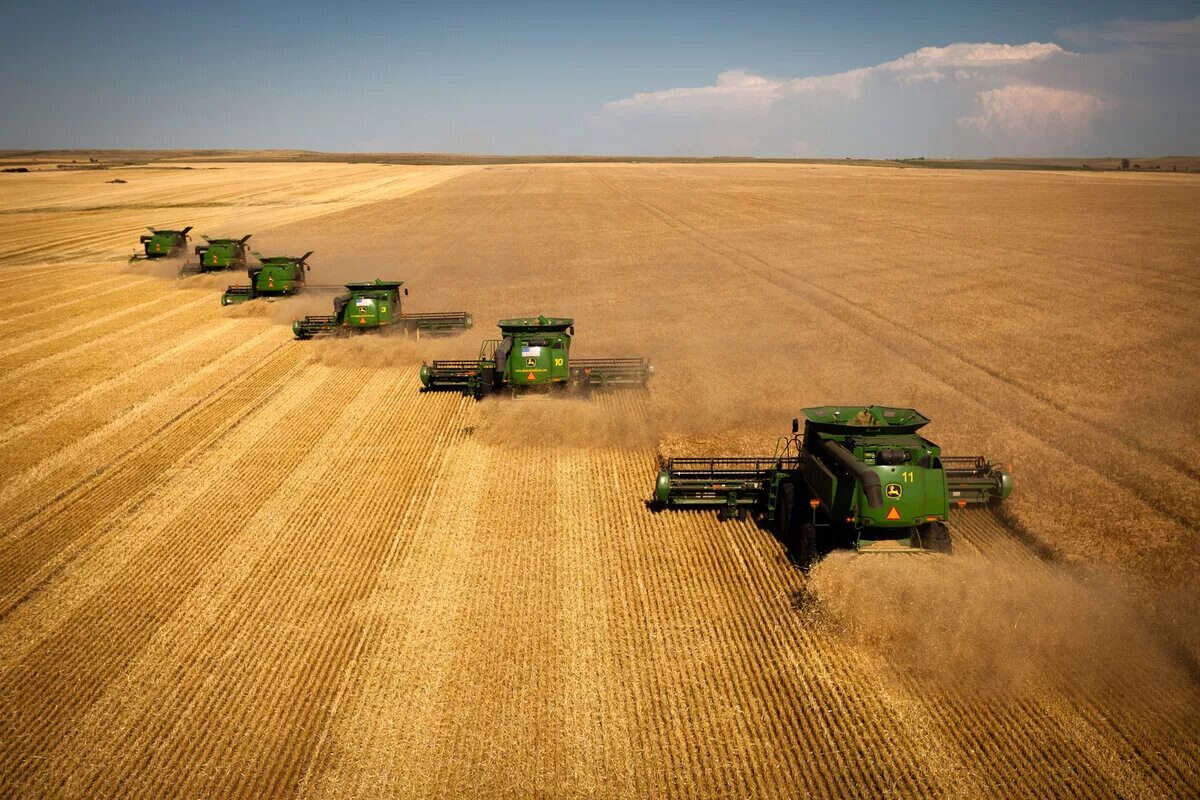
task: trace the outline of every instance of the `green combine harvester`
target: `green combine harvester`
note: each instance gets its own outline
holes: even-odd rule
[[[805,419],[802,437],[798,419],[793,421],[791,437],[783,439],[776,455],[769,458],[672,458],[661,462],[655,492],[656,505],[671,508],[717,507],[723,520],[751,513],[759,517],[784,541],[793,545],[793,554],[802,567],[808,567],[822,550],[848,545],[863,553],[952,552],[948,520],[950,507],[997,502],[1011,496],[1013,481],[1010,471],[981,457],[944,457],[939,446],[916,433],[930,421],[913,409],[876,406],[826,406],[802,409]]]
[[[229,285],[220,300],[223,306],[242,303],[262,297],[278,297],[296,294],[306,290],[326,290],[335,291],[342,287],[306,284],[305,273],[312,268],[305,261],[313,253],[310,251],[299,257],[287,256],[265,257],[258,253],[254,253],[261,263],[249,267],[248,272],[250,279],[250,285]]]
[[[185,264],[179,269],[180,277],[204,273],[243,269],[248,265],[246,241],[252,236],[249,234],[239,239],[202,237],[207,244],[195,246],[197,262]]]
[[[395,327],[405,331],[431,335],[447,335],[470,329],[473,323],[471,315],[465,312],[402,313],[401,296],[409,294],[402,282],[376,279],[372,282],[361,282],[344,284],[348,292],[334,298],[334,314],[327,316],[309,316],[293,322],[292,328],[296,339],[309,339],[313,337],[381,330]]]
[[[425,390],[455,390],[477,399],[506,388],[512,393],[543,390],[567,389],[584,390],[602,387],[646,386],[654,368],[643,358],[573,359],[568,352],[574,332],[573,319],[540,317],[499,320],[502,338],[485,340],[476,360],[440,360],[421,365],[420,378]]]
[[[179,230],[162,230],[151,227],[146,228],[152,233],[141,235],[140,240],[143,249],[143,253],[135,253],[129,257],[129,262],[144,260],[155,260],[175,257],[185,250],[189,238],[188,233],[193,227],[189,226]]]

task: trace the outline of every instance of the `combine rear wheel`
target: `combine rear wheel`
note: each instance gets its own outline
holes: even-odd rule
[[[919,532],[923,547],[932,552],[946,554],[951,554],[953,548],[950,533],[945,523],[941,522],[933,522],[921,527]]]

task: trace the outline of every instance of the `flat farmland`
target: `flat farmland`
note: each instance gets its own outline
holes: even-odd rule
[[[1200,467],[1200,180],[1195,176],[910,169],[816,165],[573,164],[419,167],[367,164],[204,163],[0,175],[0,796],[28,797],[1181,797],[1200,793]],[[784,544],[750,520],[719,522],[713,512],[657,512],[648,507],[659,455],[770,453],[801,407],[836,403],[914,406],[935,421],[926,432],[949,452],[1011,463],[1017,491],[1001,509],[956,511],[954,557],[831,555],[805,575]],[[312,283],[385,278],[407,281],[409,311],[470,310],[476,329],[444,340],[389,336],[293,342],[288,321],[329,308],[327,294],[221,308],[225,275],[175,280],[173,265],[125,264],[142,228],[190,225],[196,234],[245,235],[266,255],[312,251]],[[419,391],[418,365],[434,356],[472,358],[498,318],[538,313],[575,317],[575,356],[648,356],[657,370],[648,392],[474,400]]]

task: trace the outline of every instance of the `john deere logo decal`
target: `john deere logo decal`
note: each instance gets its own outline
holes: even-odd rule
[[[888,498],[898,499],[902,497],[903,491],[901,484],[897,483],[888,483],[885,488],[885,493]]]

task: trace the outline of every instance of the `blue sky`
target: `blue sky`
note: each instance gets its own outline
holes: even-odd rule
[[[667,4],[477,3],[176,3],[29,3],[7,10],[0,36],[0,147],[288,147],[325,150],[800,156],[1011,155],[1200,153],[1200,3],[995,3],[817,4],[764,2]]]

